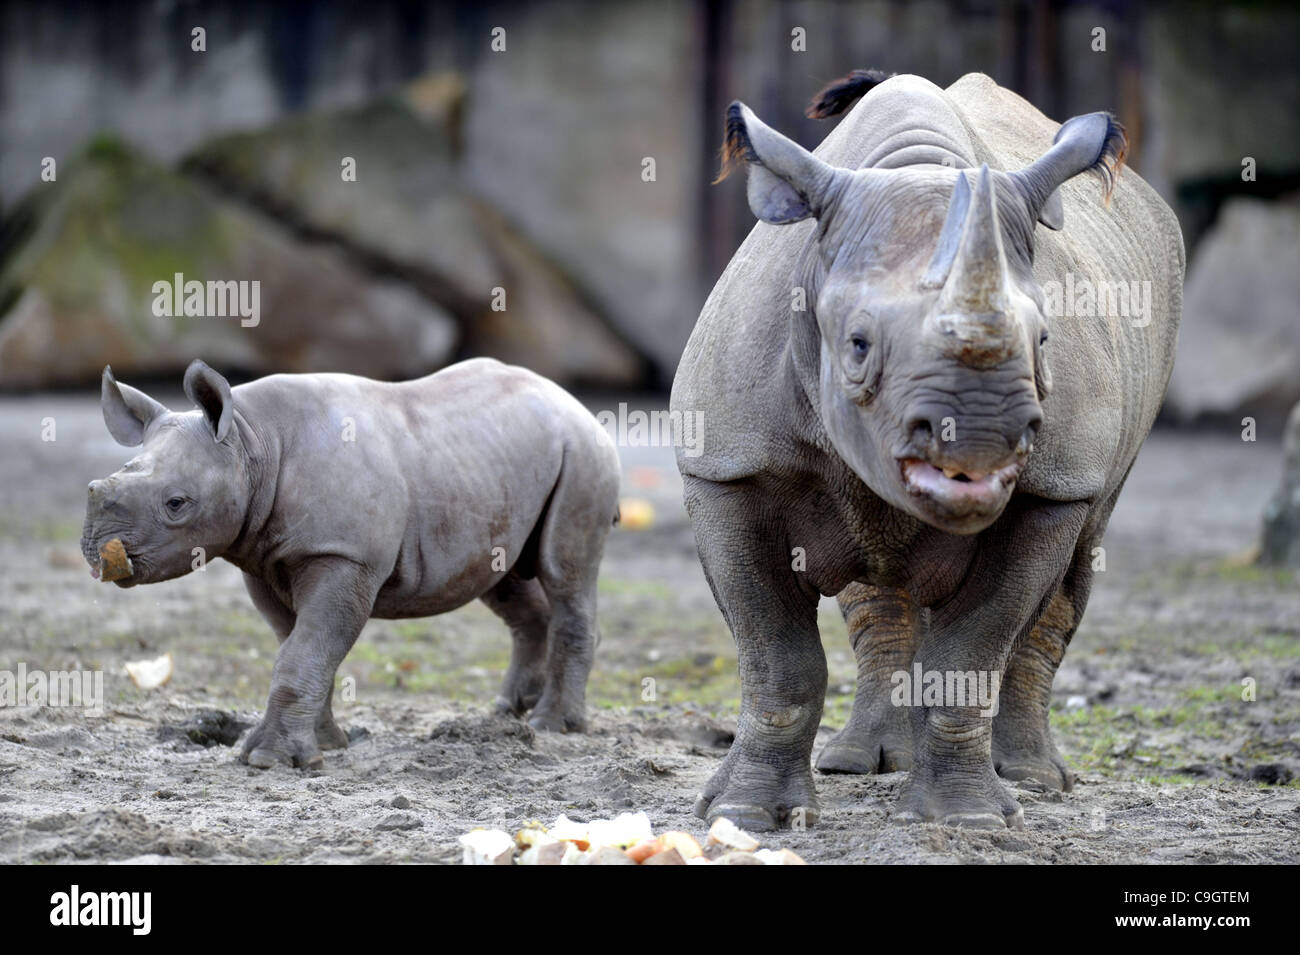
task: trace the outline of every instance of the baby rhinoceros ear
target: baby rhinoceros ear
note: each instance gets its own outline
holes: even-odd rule
[[[110,366],[106,366],[102,374],[101,389],[101,408],[107,429],[115,440],[123,446],[134,447],[142,444],[145,431],[150,423],[157,417],[168,412],[167,408],[141,391],[116,381]]]
[[[200,360],[196,359],[189,365],[185,374],[183,386],[186,394],[202,412],[215,441],[222,442],[229,432],[233,418],[233,397],[227,380]]]

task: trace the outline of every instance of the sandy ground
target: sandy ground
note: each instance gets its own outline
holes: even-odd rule
[[[323,771],[251,770],[236,762],[237,746],[195,743],[188,733],[207,710],[251,724],[264,703],[276,641],[252,608],[235,569],[221,562],[181,580],[125,592],[93,582],[77,550],[86,481],[113,471],[128,457],[105,433],[94,394],[0,399],[0,670],[103,668],[107,703],[99,718],[77,708],[0,708],[0,862],[450,862],[459,859],[456,837],[475,826],[512,828],[565,813],[580,819],[643,808],[656,826],[704,832],[691,803],[729,744],[736,710],[735,650],[700,573],[669,448],[624,448],[625,494],[650,500],[658,517],[649,530],[617,529],[610,539],[601,585],[602,642],[590,687],[593,730],[583,737],[536,734],[516,721],[487,714],[509,641],[497,619],[477,603],[441,618],[369,624],[338,676],[356,680],[356,702],[334,705],[353,742],[347,751],[328,753]],[[1057,680],[1054,725],[1062,751],[1081,779],[1067,795],[1012,785],[1025,810],[1026,831],[987,833],[889,823],[902,776],[817,776],[823,820],[815,829],[765,837],[816,862],[1300,862],[1300,595],[1294,575],[1259,572],[1244,559],[1257,534],[1259,514],[1281,471],[1277,444],[1165,431],[1149,440],[1112,522],[1092,605]],[[851,702],[853,663],[834,603],[826,600],[821,617],[832,678],[819,746],[842,724]],[[123,675],[123,663],[168,652],[175,656],[175,678],[161,690],[141,692]],[[56,441],[41,441],[45,418],[55,422]],[[655,701],[641,699],[647,677],[655,680]],[[1254,680],[1255,700],[1243,701],[1243,679]]]

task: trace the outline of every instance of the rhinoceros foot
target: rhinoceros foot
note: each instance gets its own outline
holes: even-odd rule
[[[547,706],[544,699],[534,711],[527,723],[533,728],[551,732],[573,733],[585,733],[587,728],[587,721],[581,712],[567,714],[560,709]]]
[[[952,774],[926,772],[922,769],[914,769],[906,784],[897,809],[891,817],[892,821],[904,824],[931,822],[968,828],[997,829],[1024,829],[1023,809],[991,770],[991,765],[987,775],[958,779]]]
[[[739,740],[697,799],[694,808],[695,814],[710,823],[720,817],[726,817],[741,828],[750,831],[769,831],[784,828],[806,828],[815,825],[819,818],[819,806],[808,762],[780,771],[769,762],[748,759],[738,750]]]
[[[332,717],[328,717],[317,723],[315,729],[316,743],[321,750],[338,749],[348,748],[349,740],[347,733],[341,729]]]
[[[249,733],[242,750],[241,761],[256,768],[268,769],[277,765],[304,768],[316,768],[323,764],[323,758],[314,728],[306,731],[297,731],[286,728],[278,718],[272,723],[270,714]]]
[[[910,726],[901,708],[889,706],[879,717],[862,720],[851,718],[848,724],[826,744],[816,760],[816,768],[821,773],[865,774],[888,773],[910,770],[913,763]]]
[[[1048,741],[1049,751],[1000,751],[995,738],[993,758],[996,771],[1001,778],[1012,781],[1035,780],[1050,790],[1068,792],[1072,790],[1075,777],[1056,748]]]

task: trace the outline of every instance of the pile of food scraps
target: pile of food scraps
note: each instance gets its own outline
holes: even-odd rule
[[[805,865],[804,860],[790,850],[763,848],[758,840],[723,817],[714,822],[702,847],[690,833],[669,830],[655,837],[649,817],[643,812],[621,814],[611,820],[574,821],[561,814],[551,826],[530,823],[513,836],[502,830],[475,829],[460,838],[464,864],[485,865],[734,865],[738,864]]]

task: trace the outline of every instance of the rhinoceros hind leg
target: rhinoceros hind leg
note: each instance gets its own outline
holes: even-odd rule
[[[508,625],[512,641],[511,659],[495,704],[498,711],[521,717],[536,705],[542,694],[546,675],[547,635],[551,613],[549,602],[537,579],[525,579],[512,572],[480,599]]]
[[[853,583],[837,596],[857,662],[857,687],[851,716],[843,729],[821,750],[815,765],[821,773],[870,774],[910,770],[912,763],[912,731],[906,708],[892,705],[891,694],[893,672],[910,670],[921,616],[905,590]]]
[[[1033,779],[1053,790],[1071,791],[1074,778],[1052,739],[1049,723],[1051,692],[1055,674],[1077,625],[1076,612],[1063,587],[1053,597],[1039,621],[1012,656],[1002,682],[998,712],[993,721],[992,755],[996,772],[1005,779],[1015,781]]]
[[[528,723],[536,729],[563,732],[584,732],[587,726],[585,692],[598,638],[596,615],[598,574],[605,542],[617,510],[619,475],[615,459],[595,452],[585,455],[567,454],[543,521],[537,557],[537,578],[550,606],[542,690]]]

